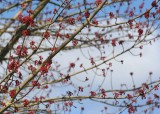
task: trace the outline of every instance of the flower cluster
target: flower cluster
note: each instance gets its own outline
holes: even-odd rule
[[[116,45],[116,41],[117,40],[113,39],[111,41],[112,46],[115,47]]]
[[[114,18],[114,16],[113,12],[110,12],[109,14],[110,18]]]
[[[107,92],[103,89],[100,89],[100,91],[102,95],[101,97],[104,98],[107,96],[106,93]]]
[[[29,100],[25,99],[24,98],[23,104],[25,107],[29,104]]]
[[[27,30],[22,30],[21,34],[25,37],[29,35],[30,34],[29,30],[25,29]]]
[[[92,22],[93,24],[98,25],[98,22],[95,18]]]
[[[50,33],[46,31],[43,35],[44,38],[48,39],[50,37]]]
[[[64,104],[66,107],[71,106],[69,107],[73,106],[73,102],[68,101],[70,102],[65,102]]]
[[[130,105],[128,107],[128,111],[129,113],[133,113],[137,110],[136,109],[134,106]]]
[[[68,21],[69,24],[74,25],[75,23],[75,19],[73,18],[69,18]]]
[[[143,30],[141,29],[138,30],[139,35],[140,37],[143,33]]]
[[[27,47],[23,46],[22,48],[22,45],[18,45],[16,49],[16,55],[23,57],[27,55],[28,51],[27,52]]]
[[[102,0],[96,0],[95,2],[96,6],[99,6],[102,2]]]
[[[17,81],[16,79],[15,83],[16,85],[14,86],[19,86],[21,84],[18,79]]]
[[[45,73],[48,73],[48,71],[51,66],[52,62],[50,61],[48,62],[40,68],[40,71],[43,76]]]
[[[40,86],[40,84],[37,80],[33,80],[32,82],[32,86]]]
[[[13,98],[16,94],[16,90],[10,90],[10,92],[9,93],[11,98]]]
[[[95,97],[96,96],[96,92],[92,91],[90,92],[91,96],[91,97]]]
[[[74,68],[75,67],[75,63],[70,63],[70,68]]]
[[[72,43],[75,47],[78,43],[78,41],[77,40],[73,40]]]
[[[18,20],[22,23],[29,25],[33,27],[34,26],[34,22],[32,17],[30,16],[25,16],[19,15],[18,18]]]
[[[88,10],[85,12],[85,17],[88,18],[89,18],[90,14]]]
[[[11,61],[10,62],[7,68],[9,71],[10,72],[16,70],[14,71],[18,72],[19,62],[13,59],[13,58],[9,60]]]
[[[34,50],[37,48],[34,41],[31,41],[30,43],[30,47]]]

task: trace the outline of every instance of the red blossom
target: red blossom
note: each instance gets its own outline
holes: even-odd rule
[[[64,36],[67,38],[70,38],[70,35],[68,33]]]
[[[36,42],[32,41],[31,40],[30,45],[34,45],[35,43]]]
[[[44,64],[46,65],[43,65],[40,69],[40,71],[42,75],[46,73],[48,73],[49,68],[51,67],[52,61],[48,61],[48,62]]]
[[[70,107],[73,106],[73,102],[68,102],[68,103]]]
[[[55,47],[50,49],[53,53],[54,52],[58,49]]]
[[[133,99],[132,102],[135,103],[138,101],[135,99]]]
[[[39,102],[39,98],[37,97],[35,97],[34,100],[35,102]]]
[[[158,90],[159,86],[158,84],[153,87],[155,88],[153,89]]]
[[[13,59],[14,60],[11,60],[7,68],[9,71],[9,72],[15,70],[17,72],[18,72],[19,62]]]
[[[114,98],[117,99],[118,98],[120,94],[116,92],[114,94]]]
[[[29,114],[35,114],[34,111],[30,110],[32,111],[29,111]]]
[[[154,101],[149,99],[146,103],[147,104],[149,104],[147,105],[154,103],[152,102]]]
[[[142,3],[139,7],[141,10],[144,6],[144,2],[142,2]]]
[[[30,9],[39,9],[33,6],[35,3],[31,1],[30,3],[25,2],[17,3],[23,7],[24,12],[19,12],[18,19],[19,23],[14,22],[13,25],[14,29],[19,31],[12,31],[14,35],[5,47],[6,41],[3,47],[3,41],[2,44],[2,52],[0,52],[3,57],[0,57],[2,70],[0,77],[2,81],[0,85],[0,93],[9,97],[13,104],[11,108],[7,106],[7,102],[4,102],[9,98],[2,99],[0,106],[6,109],[5,114],[15,113],[20,111],[18,105],[24,105],[21,107],[26,109],[26,113],[32,114],[36,113],[32,104],[43,105],[47,111],[51,110],[50,104],[54,103],[56,109],[58,110],[71,111],[72,107],[74,107],[73,102],[70,98],[78,98],[80,103],[82,102],[83,96],[79,96],[78,93],[84,94],[83,91],[89,89],[88,96],[85,98],[98,98],[102,101],[107,100],[108,92],[100,86],[104,83],[99,85],[97,91],[93,86],[92,79],[86,71],[87,70],[93,71],[94,74],[102,77],[108,75],[112,75],[113,70],[111,60],[113,56],[106,48],[111,46],[115,51],[119,52],[118,46],[123,48],[122,51],[126,52],[131,41],[134,45],[135,41],[137,45],[130,47],[142,51],[144,43],[140,43],[142,39],[138,39],[135,37],[141,38],[142,35],[151,35],[145,29],[145,27],[150,28],[158,23],[155,22],[159,19],[158,14],[160,13],[159,0],[152,0],[149,6],[152,6],[152,10],[144,9],[148,6],[144,6],[144,0],[137,6],[131,2],[124,3],[122,0],[117,8],[116,1],[118,0],[111,0],[111,5],[108,4],[110,8],[106,10],[105,7],[100,7],[105,1],[107,6],[107,0],[97,0],[91,1],[84,0],[83,3],[70,2],[72,0],[64,0],[64,3],[56,2],[61,6],[66,8],[63,12],[63,8],[57,9],[43,8],[42,6],[47,4],[42,2],[44,0],[39,0],[40,4],[42,3],[40,10],[45,10],[45,12],[41,12],[37,10],[37,13]],[[153,83],[150,84],[144,83],[139,87],[135,88],[136,82],[130,91],[124,88],[129,87],[125,84],[122,85],[119,90],[112,90],[108,93],[113,97],[111,105],[117,106],[119,100],[122,101],[118,106],[124,105],[127,110],[128,107],[128,113],[135,113],[137,108],[141,106],[138,102],[140,101],[139,97],[142,97],[142,105],[145,101],[147,105],[154,104],[150,107],[152,111],[155,107],[159,108],[160,106],[158,103],[160,96],[154,93],[159,89],[159,84]],[[87,69],[85,61],[79,61],[80,57],[75,61],[70,62],[67,68],[62,69],[64,66],[53,56],[59,53],[58,49],[67,45],[65,40],[73,40],[69,43],[74,47],[79,47],[79,45],[84,44],[90,47],[95,47],[101,52],[97,54],[91,49],[88,53],[89,57],[88,59],[92,66]],[[58,99],[64,103],[55,103],[59,100],[50,99],[43,103],[44,100],[51,96],[54,88],[50,88],[50,82],[54,83],[55,87],[68,85],[73,86],[73,90],[68,91],[70,87],[65,94],[63,90]],[[38,40],[35,38],[33,42],[31,38],[26,39],[26,37],[30,35],[31,30],[36,32],[37,34],[41,32],[41,37],[47,41],[51,40],[52,46],[46,46],[40,45]],[[82,69],[78,73],[84,72],[86,76],[79,80],[85,84],[76,84],[71,79],[72,75],[76,74],[76,64]],[[29,97],[32,87],[39,90],[48,89],[45,93],[44,97],[37,94],[35,97]],[[4,6],[0,9],[1,14],[14,4],[14,2],[6,2],[2,0],[0,2],[4,2]],[[51,22],[53,17],[54,24],[47,26],[51,29],[53,26],[53,33],[49,31],[46,27],[42,29],[36,29]],[[76,27],[80,25],[81,23],[85,30],[80,30],[76,31],[76,28],[68,27],[71,25]],[[94,30],[90,24],[86,26],[85,25],[86,20],[90,21],[93,24],[98,26]],[[18,39],[20,34],[25,40],[25,43],[21,44],[19,41],[15,43]],[[128,22],[122,21],[119,18],[127,16],[129,18]],[[41,53],[39,53],[44,50],[49,50],[48,55]],[[75,9],[78,9],[74,11],[76,15],[70,17],[70,13]],[[103,113],[107,113],[107,107],[104,107],[101,112]],[[157,39],[152,39],[146,42],[151,44]],[[134,82],[133,76],[133,72],[130,73],[132,79],[131,82]],[[81,35],[75,39],[70,38],[77,35]],[[142,110],[147,114],[150,109]],[[80,107],[81,114],[85,107]],[[104,26],[103,20],[106,21],[106,29]],[[123,65],[123,58],[119,60]],[[67,72],[68,68],[74,72]],[[148,73],[151,79],[152,72]],[[33,53],[28,57],[28,52]],[[54,65],[52,65],[52,59],[54,59]],[[18,94],[19,89],[23,91]],[[140,58],[143,53],[139,53]],[[46,61],[48,57],[51,61]],[[26,13],[27,10],[27,15],[20,15]],[[142,11],[147,11],[142,14],[141,15]],[[69,8],[73,8],[69,12]],[[36,23],[34,21],[34,17],[36,19]],[[54,39],[50,39],[53,35]],[[59,38],[57,42],[55,38]],[[14,44],[10,46],[10,42]],[[127,68],[125,72],[129,72]],[[94,89],[95,91],[91,91],[90,89]],[[102,27],[97,25],[102,24]],[[63,58],[58,60],[63,61]],[[96,78],[93,82],[96,83]],[[36,14],[31,16],[34,12]],[[36,16],[41,14],[43,16]],[[16,28],[14,25],[18,24]],[[54,40],[56,45],[54,47]],[[28,89],[24,90],[26,86]],[[148,98],[147,101],[143,99]],[[42,32],[45,28],[46,31]],[[120,9],[122,6],[122,12]],[[36,27],[32,26],[36,24]],[[113,34],[117,32],[117,35]],[[9,59],[8,56],[12,56]],[[26,73],[23,72],[24,69]],[[90,81],[85,83],[90,79]],[[102,64],[107,66],[100,65]],[[4,23],[8,20],[8,18]],[[29,98],[31,99],[24,99]]]
[[[133,20],[129,20],[128,22],[131,29],[132,29],[133,24]]]
[[[75,23],[75,19],[73,18],[69,18],[67,22],[72,25],[76,24]]]
[[[55,14],[56,14],[58,10],[55,8],[53,12]]]
[[[109,67],[112,67],[112,63],[109,63]]]
[[[156,94],[154,94],[154,98],[157,99],[160,97]]]
[[[102,98],[104,98],[108,95],[106,95],[106,91],[104,89],[100,89],[102,96]]]
[[[78,21],[81,21],[82,17],[82,16],[79,15],[77,18]]]
[[[113,12],[110,12],[109,14],[110,18],[114,18],[114,16]]]
[[[96,0],[95,2],[96,6],[99,6],[102,2],[102,0]]]
[[[55,36],[57,37],[61,37],[63,36],[59,33],[61,32],[59,32],[55,33]]]
[[[142,98],[143,99],[147,98],[146,97],[144,90],[140,89],[137,91],[138,93]]]
[[[29,33],[30,35],[29,30],[22,30],[21,34],[25,37],[29,35]]]
[[[44,38],[48,39],[50,37],[50,33],[46,31],[43,35]]]
[[[17,87],[18,86],[21,84],[18,80],[17,80],[15,82]]]
[[[41,88],[45,89],[48,89],[48,85],[46,85]]]
[[[16,90],[10,90],[10,92],[9,93],[11,98],[13,98],[16,94]]]
[[[10,114],[10,112],[6,112],[5,114]]]
[[[25,99],[24,98],[23,104],[25,107],[29,104],[29,100]]]
[[[141,29],[138,30],[139,35],[142,35],[143,34],[143,30]]]
[[[143,49],[143,45],[142,45],[138,47],[141,49]]]
[[[132,39],[134,37],[130,34],[128,34],[129,39]]]
[[[149,88],[148,84],[144,83],[143,82],[142,87],[145,89],[149,89]]]
[[[160,8],[155,11],[157,12],[155,13],[160,14]]]
[[[16,55],[23,57],[27,55],[28,52],[26,46],[21,47],[23,46],[22,45],[18,45],[16,49]]]
[[[129,94],[127,94],[127,97],[130,101],[133,97],[133,96]]]
[[[90,92],[91,96],[92,97],[96,96],[96,92],[92,91]]]
[[[125,91],[124,90],[120,90],[119,93],[121,95],[123,95],[124,94],[125,96]]]
[[[24,18],[21,14],[19,17],[19,21],[22,23],[27,24],[31,26],[34,26],[34,22],[32,17],[30,16],[24,16]]]
[[[112,46],[116,46],[116,41],[117,40],[113,39],[111,41]]]
[[[74,68],[75,67],[75,63],[70,63],[70,68]]]
[[[153,6],[151,7],[158,7],[157,2],[156,4],[156,0],[154,0],[151,5]]]
[[[95,18],[92,22],[93,24],[98,25],[98,22]]]
[[[124,41],[125,40],[121,40],[117,43],[119,43],[119,45],[123,45]]]
[[[38,84],[37,80],[33,80],[32,82],[32,86],[37,86]]]
[[[4,107],[5,105],[4,101],[3,103],[2,101],[0,104],[1,105]]]
[[[72,43],[75,47],[78,43],[78,41],[77,40],[73,40]]]
[[[128,111],[129,113],[133,113],[137,110],[136,109],[134,106],[130,105],[128,107]]]
[[[92,56],[90,59],[91,64],[94,65],[95,63],[94,58]]]
[[[23,18],[23,17],[20,13],[20,15],[18,15],[18,19],[21,23]]]
[[[149,11],[147,11],[144,15],[144,16],[147,20],[149,17]]]
[[[89,11],[86,11],[85,13],[85,17],[88,18],[89,18],[90,14]]]
[[[32,10],[27,10],[27,13],[32,14],[35,12]]]
[[[131,17],[134,16],[134,12],[131,10],[129,13],[130,18]]]

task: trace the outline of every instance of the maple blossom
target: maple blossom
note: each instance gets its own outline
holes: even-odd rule
[[[11,98],[13,98],[16,94],[16,90],[10,90],[10,94],[9,92]]]
[[[43,113],[52,114],[101,114],[118,113],[122,114],[145,113],[158,113],[160,108],[159,98],[160,99],[159,89],[160,85],[159,70],[160,65],[158,64],[159,58],[159,50],[160,26],[160,0],[0,0],[0,114],[39,114]]]

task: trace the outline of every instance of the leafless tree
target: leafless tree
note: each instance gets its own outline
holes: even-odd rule
[[[81,114],[85,112],[85,105],[82,101],[90,100],[94,103],[100,103],[104,104],[104,109],[100,112],[107,114],[111,107],[117,107],[118,112],[114,113],[122,113],[126,111],[129,113],[139,112],[139,108],[143,107],[143,112],[146,113],[160,107],[158,91],[160,80],[151,80],[147,82],[142,82],[142,85],[138,87],[134,79],[134,72],[129,73],[133,87],[129,88],[127,84],[122,84],[118,89],[114,89],[114,85],[112,77],[113,71],[112,67],[113,61],[119,62],[123,65],[125,60],[119,60],[119,57],[126,53],[130,53],[133,56],[143,57],[141,51],[145,45],[150,45],[159,40],[160,14],[159,0],[0,0],[0,83],[0,114],[26,113],[33,114],[42,112],[45,113],[54,113],[59,114],[67,112],[71,112],[73,108],[77,108]],[[104,87],[103,85],[107,78],[105,77],[110,77],[111,88]],[[98,77],[101,79],[101,83],[96,85],[97,81]],[[151,79],[153,74],[150,71],[149,75]]]

